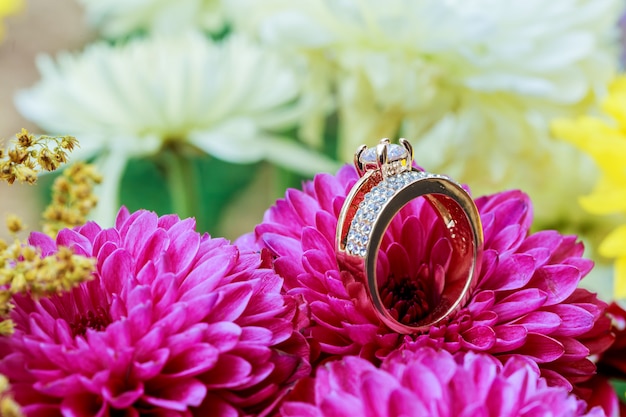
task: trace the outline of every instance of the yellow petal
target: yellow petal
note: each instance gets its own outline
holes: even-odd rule
[[[622,257],[615,261],[614,274],[614,299],[626,299],[626,257]]]
[[[620,181],[616,181],[604,177],[599,180],[591,194],[586,196],[582,196],[579,200],[582,207],[589,212],[593,214],[603,215],[608,214],[622,212],[626,212],[626,178]]]
[[[610,258],[626,258],[626,224],[618,227],[609,234],[600,245],[599,249],[599,253],[603,256]],[[626,278],[626,274],[624,277]]]
[[[0,17],[7,16],[16,13],[22,9],[23,5],[23,0],[0,0]]]

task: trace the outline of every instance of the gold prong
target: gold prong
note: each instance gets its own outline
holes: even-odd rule
[[[414,157],[413,148],[410,142],[405,138],[401,138],[400,137],[399,142],[407,151],[409,156],[409,164],[412,164]]]
[[[384,138],[377,146],[376,148],[377,162],[378,167],[382,172],[382,167],[386,165],[388,162],[388,144],[384,142]]]
[[[354,156],[354,164],[359,176],[363,176],[365,170],[362,163],[361,164],[360,158],[361,154],[367,149],[367,145],[363,144],[363,145],[359,146]]]

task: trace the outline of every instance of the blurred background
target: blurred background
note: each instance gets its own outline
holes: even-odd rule
[[[468,185],[476,196],[519,187],[533,198],[536,229],[552,229],[579,235],[587,245],[587,254],[599,264],[589,286],[610,293],[613,261],[626,253],[598,250],[605,239],[624,222],[626,207],[626,179],[607,183],[607,173],[626,165],[626,156],[614,151],[613,156],[624,158],[604,167],[593,144],[614,125],[626,103],[615,99],[609,112],[604,104],[621,72],[623,51],[620,24],[625,4],[620,0],[489,1],[422,0],[296,2],[285,0],[0,0],[0,139],[9,140],[24,127],[34,134],[75,135],[82,146],[73,159],[93,162],[104,176],[93,218],[105,226],[111,224],[120,205],[196,217],[199,230],[233,239],[254,229],[266,209],[290,187],[298,187],[318,172],[336,172],[362,143],[373,144],[383,137],[410,139],[416,151],[416,162],[429,171],[447,174]],[[17,213],[35,231],[54,175],[45,175],[36,186],[0,184],[0,214]],[[619,195],[602,192],[612,203],[578,204],[587,195],[607,188]],[[584,130],[589,118],[595,118],[606,127]]]
[[[36,65],[37,55],[48,54],[53,56],[62,51],[79,51],[98,39],[99,33],[87,23],[84,6],[75,0],[29,0],[17,3],[16,10],[4,19],[4,38],[0,45],[0,139],[5,143],[24,127],[34,134],[49,133],[24,117],[16,108],[14,99],[17,92],[34,84],[41,78]],[[233,196],[224,210],[230,214],[221,218],[219,228],[211,221],[212,233],[233,239],[252,230],[261,220],[263,213],[284,190],[279,188],[275,189],[269,186],[275,181],[272,170],[267,167],[255,166],[255,179],[246,187],[246,192]],[[7,214],[18,213],[25,221],[30,230],[40,230],[41,213],[46,203],[53,174],[34,185],[16,183],[12,186],[0,181],[0,215],[3,220]],[[138,167],[139,173],[127,181],[138,180],[140,188],[147,181],[154,181],[154,177],[142,175],[142,167]],[[158,199],[151,208],[159,210],[161,214],[172,211],[166,201]],[[141,196],[131,201],[135,209],[145,207],[146,201]],[[0,236],[7,238],[7,232],[2,226]],[[69,129],[58,134],[72,134]],[[0,0],[0,11],[1,3],[13,0]],[[298,178],[293,184],[298,185]],[[203,223],[204,229],[209,228]]]
[[[12,138],[23,126],[34,133],[41,132],[38,127],[24,118],[16,109],[13,99],[16,92],[35,83],[40,78],[35,63],[36,55],[42,53],[54,53],[67,49],[80,49],[88,42],[94,39],[96,35],[88,26],[84,18],[82,7],[74,0],[59,0],[52,2],[44,0],[30,0],[26,3],[19,5],[18,12],[4,18],[4,40],[0,44],[0,139],[5,141]],[[38,186],[18,184],[10,185],[0,182],[0,215],[3,220],[8,213],[19,213],[31,228],[36,229],[39,225],[44,191],[38,190]],[[0,235],[6,237],[7,231],[2,226]]]

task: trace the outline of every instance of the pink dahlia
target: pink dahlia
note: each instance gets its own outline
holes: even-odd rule
[[[361,416],[382,417],[405,416],[435,417],[492,416],[504,417],[545,416],[561,417],[586,416],[605,416],[600,406],[587,411],[586,403],[568,392],[564,387],[551,387],[541,378],[534,362],[517,357],[509,358],[504,365],[489,355],[470,352],[453,355],[446,351],[423,348],[414,352],[396,352],[385,359],[380,369],[365,359],[351,356],[328,363],[318,369],[315,380],[300,384],[292,397],[281,406],[281,416],[286,417],[339,417]]]
[[[71,246],[76,252],[97,258],[97,268],[94,279],[81,285],[70,292],[37,301],[27,297],[16,297],[12,318],[17,326],[13,337],[0,339],[0,371],[10,379],[15,398],[29,416],[187,415],[236,416],[260,413],[272,407],[292,382],[308,372],[306,341],[294,329],[296,303],[281,294],[282,279],[263,265],[258,253],[244,253],[224,240],[198,234],[193,219],[180,220],[175,216],[158,217],[152,212],[140,211],[130,215],[124,208],[119,214],[114,228],[104,230],[92,222],[75,230],[62,230],[55,241],[42,234],[31,235],[30,243],[41,247],[44,255],[56,251],[57,245]]]
[[[587,357],[604,351],[611,342],[610,321],[605,315],[606,304],[586,290],[577,288],[578,282],[592,269],[592,262],[582,258],[583,247],[574,236],[564,236],[554,231],[530,232],[532,209],[528,197],[520,191],[510,191],[476,199],[484,229],[485,241],[483,259],[477,285],[466,305],[446,322],[411,338],[402,338],[383,325],[376,316],[367,298],[365,286],[335,255],[335,231],[340,208],[358,176],[352,167],[344,167],[336,176],[322,174],[305,184],[302,191],[292,189],[268,211],[253,235],[245,236],[240,242],[269,249],[275,258],[274,268],[285,280],[286,293],[302,296],[310,310],[310,324],[304,331],[322,360],[338,355],[356,355],[376,361],[405,342],[414,347],[426,345],[454,352],[467,350],[490,353],[504,360],[513,355],[520,355],[531,359],[539,365],[542,374],[550,383],[563,385],[571,389],[573,384],[586,380],[595,372],[595,366]],[[389,307],[395,309],[399,317],[418,319],[438,303],[437,281],[443,280],[450,265],[450,245],[432,207],[420,198],[409,203],[393,220],[383,242],[379,258],[379,289]]]
[[[614,302],[608,307],[607,311],[612,320],[613,328],[615,335],[615,341],[598,359],[598,375],[594,377],[591,381],[587,383],[593,394],[589,401],[602,405],[607,412],[607,415],[617,415],[626,416],[626,394],[622,389],[626,381],[626,311],[618,304]],[[620,389],[617,393],[610,381],[617,382]]]

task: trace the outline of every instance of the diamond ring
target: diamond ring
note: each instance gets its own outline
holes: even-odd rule
[[[400,139],[400,145],[390,143],[388,139],[382,139],[376,147],[369,148],[362,144],[355,154],[354,163],[361,178],[355,184],[346,198],[341,210],[336,233],[337,255],[343,263],[362,276],[375,311],[380,320],[391,329],[400,333],[409,334],[427,330],[431,326],[441,322],[460,308],[467,300],[476,281],[483,245],[483,232],[478,211],[471,197],[460,185],[448,177],[419,170],[413,167],[413,148],[406,139]],[[406,204],[422,196],[433,208],[443,223],[452,248],[450,267],[445,273],[445,283],[441,289],[440,300],[427,314],[409,321],[399,318],[392,308],[385,303],[380,291],[383,278],[377,277],[377,261],[383,238],[392,220]]]

